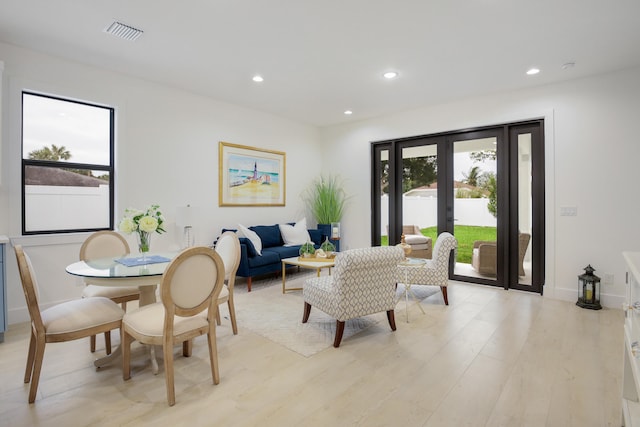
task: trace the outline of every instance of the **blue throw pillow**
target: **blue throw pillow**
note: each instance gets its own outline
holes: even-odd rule
[[[277,225],[265,226],[262,225],[258,226],[252,226],[248,228],[255,232],[259,236],[262,243],[263,248],[278,246],[282,246],[284,243],[281,237],[279,226]]]
[[[247,249],[247,253],[249,257],[254,257],[258,255],[256,250],[253,244],[249,239],[244,237],[240,237],[239,240],[240,244],[242,244],[246,245]]]

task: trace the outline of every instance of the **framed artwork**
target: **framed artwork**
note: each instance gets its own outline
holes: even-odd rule
[[[285,174],[286,166],[286,154],[281,152],[228,143],[220,141],[219,146],[219,206],[285,206],[286,184]]]

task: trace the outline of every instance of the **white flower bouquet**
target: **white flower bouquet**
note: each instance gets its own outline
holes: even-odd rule
[[[156,232],[160,234],[166,231],[162,226],[164,222],[164,218],[160,210],[159,205],[151,205],[144,211],[132,208],[127,208],[123,217],[119,224],[119,230],[126,234],[137,233],[139,248],[140,252],[144,253],[149,251],[150,245],[150,234]]]

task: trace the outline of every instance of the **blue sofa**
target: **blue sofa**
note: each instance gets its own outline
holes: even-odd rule
[[[294,246],[284,246],[284,242],[281,236],[279,227],[276,223],[275,225],[260,225],[248,227],[260,237],[262,245],[262,255],[258,255],[255,248],[249,239],[240,237],[241,259],[236,275],[247,279],[248,292],[251,292],[252,277],[276,272],[277,273],[281,272],[282,266],[281,260],[286,258],[298,256],[299,254],[300,245]],[[317,229],[308,229],[310,237],[316,248],[319,248],[325,237],[321,231]],[[222,232],[229,231],[238,232],[234,229],[223,229]],[[295,223],[288,223],[292,225]]]

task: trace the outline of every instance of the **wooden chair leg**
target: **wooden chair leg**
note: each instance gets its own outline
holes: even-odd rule
[[[28,353],[27,363],[26,365],[24,379],[24,383],[28,383],[31,381],[31,377],[33,372],[33,368],[35,356],[36,346],[36,339],[32,329]]]
[[[395,318],[395,314],[394,310],[389,310],[385,313],[387,313],[387,316],[389,324],[392,330],[395,331],[396,329]]]
[[[166,385],[167,399],[169,406],[173,406],[175,403],[174,371],[173,366],[173,342],[171,336],[166,336],[163,345],[165,376]]]
[[[193,341],[192,339],[183,342],[183,356],[185,357],[189,357],[192,355]]]
[[[129,380],[131,376],[130,363],[130,346],[133,339],[129,334],[122,330],[121,331],[121,337],[122,359],[122,368],[123,380]]]
[[[105,341],[105,347],[106,353],[107,355],[111,354],[112,349],[111,346],[111,333],[112,332],[108,331],[104,333]]]
[[[95,352],[96,346],[96,337],[97,336],[94,335],[90,336],[90,352],[93,353]]]
[[[217,325],[221,325],[221,320],[220,313],[219,309],[217,310],[216,311],[216,321]]]
[[[304,311],[303,316],[302,323],[307,323],[309,316],[310,316],[311,306],[308,302],[305,301],[304,304]]]
[[[249,277],[248,276],[247,281],[248,292],[251,292],[252,279],[253,278]]]
[[[209,346],[210,360],[212,375],[213,384],[219,384],[220,380],[219,368],[217,352],[216,334],[215,329],[207,334],[208,342]]]
[[[447,287],[445,286],[440,286],[441,290],[445,304],[445,305],[449,305],[448,300],[447,291]]]
[[[333,346],[336,348],[338,348],[340,344],[343,335],[345,323],[344,321],[338,321],[337,319],[336,328],[336,333]]]
[[[238,332],[237,327],[235,308],[232,296],[230,294],[228,302],[228,310],[229,310],[232,327],[233,333],[236,336]]]
[[[45,339],[44,334],[40,339],[36,338],[34,359],[33,370],[28,400],[29,403],[33,403],[36,398],[39,381],[44,354],[45,346]]]

